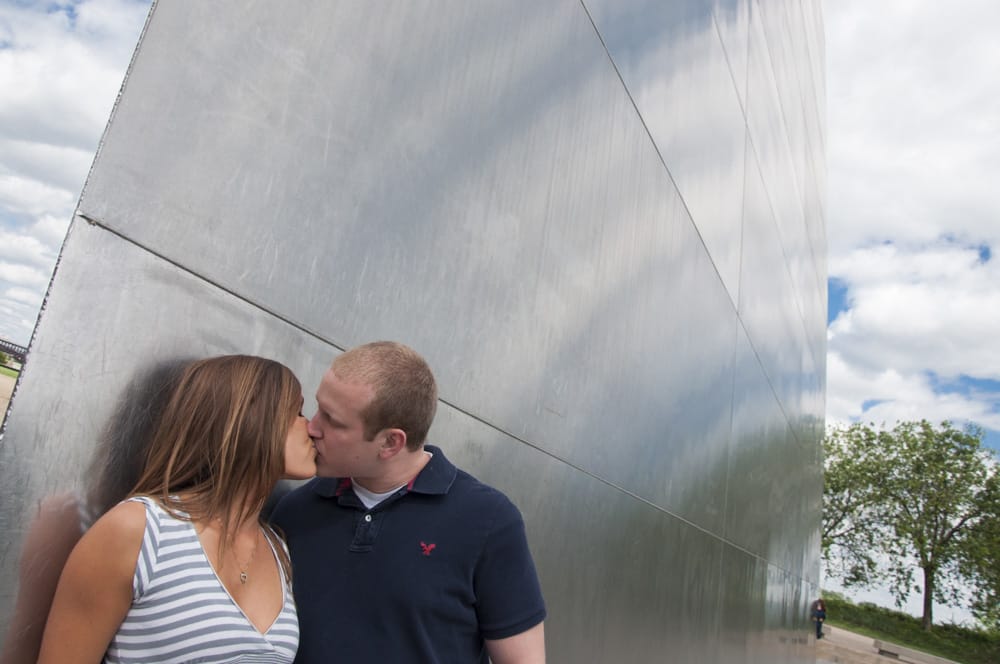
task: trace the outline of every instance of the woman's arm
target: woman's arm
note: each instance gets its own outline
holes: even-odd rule
[[[62,572],[45,629],[38,664],[77,663],[93,664],[101,661],[110,642],[131,606],[133,576],[145,529],[145,505],[137,502],[126,502],[116,506],[94,524],[72,551]]]

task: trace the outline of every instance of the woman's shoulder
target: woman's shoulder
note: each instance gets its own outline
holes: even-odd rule
[[[117,504],[97,520],[89,530],[88,534],[102,535],[114,537],[125,537],[139,535],[144,532],[147,518],[147,504],[143,501],[130,499]]]
[[[131,580],[139,550],[144,536],[146,520],[145,506],[137,502],[124,502],[118,504],[99,518],[83,536],[71,555],[67,567],[73,569],[81,588],[103,584],[118,585],[126,589],[131,588]]]

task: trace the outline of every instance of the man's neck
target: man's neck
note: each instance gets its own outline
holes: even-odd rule
[[[420,473],[429,461],[432,455],[421,447],[418,451],[413,452],[405,451],[395,456],[387,465],[386,473],[377,477],[351,477],[352,482],[373,493],[383,493],[407,484]]]

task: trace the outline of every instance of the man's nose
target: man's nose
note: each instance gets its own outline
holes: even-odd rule
[[[308,420],[307,429],[308,434],[311,438],[316,439],[322,438],[322,433],[320,429],[317,424],[319,415],[318,413]]]

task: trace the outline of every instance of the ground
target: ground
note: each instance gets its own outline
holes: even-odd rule
[[[4,418],[15,383],[15,378],[0,374],[0,418]]]

